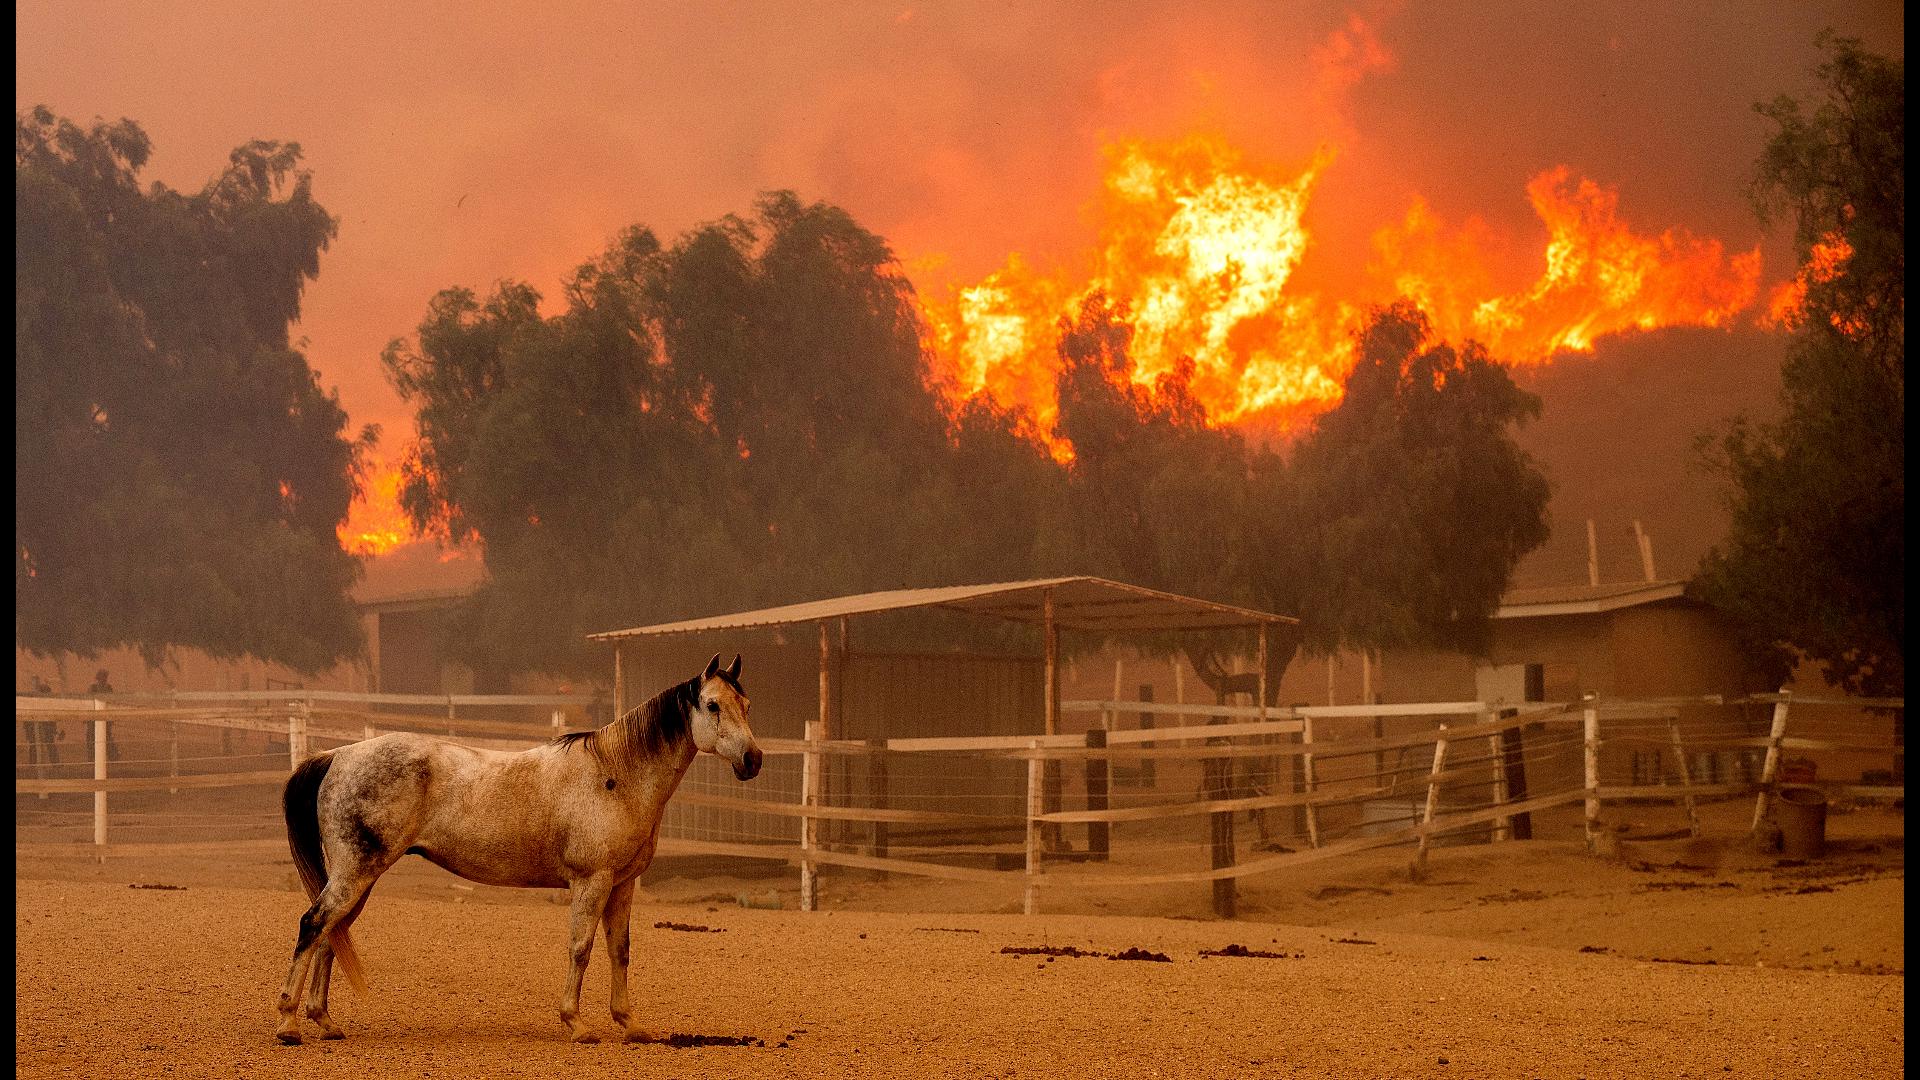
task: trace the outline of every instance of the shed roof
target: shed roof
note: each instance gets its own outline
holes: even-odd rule
[[[1148,630],[1211,630],[1297,622],[1293,618],[1092,577],[1080,576],[1002,583],[874,592],[588,635],[591,641],[809,623],[852,615],[920,608],[937,608],[1032,622],[1042,622],[1043,596],[1052,591],[1055,623],[1061,628],[1096,632]]]
[[[1684,597],[1685,580],[1663,580],[1549,587],[1510,590],[1503,597],[1493,617],[1499,619],[1578,614],[1592,614]]]

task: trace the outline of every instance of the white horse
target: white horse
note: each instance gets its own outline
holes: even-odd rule
[[[670,687],[609,725],[516,753],[468,748],[416,734],[394,733],[316,755],[294,770],[283,794],[289,844],[312,905],[301,918],[293,961],[278,1003],[280,1041],[301,1043],[298,1009],[311,963],[306,1013],[328,1040],[345,1037],[326,1011],[334,957],[357,988],[365,987],[348,933],[378,877],[406,854],[418,854],[465,878],[493,885],[571,889],[570,970],[560,1015],[575,1042],[598,1041],[578,1017],[579,994],[598,924],[603,926],[612,970],[610,1012],[627,1040],[645,1038],[630,1026],[626,983],[633,883],[653,859],[663,808],[699,751],[727,759],[742,782],[758,774],[763,759],[747,721],[749,704],[739,682],[740,657],[722,671],[716,654],[701,675]]]

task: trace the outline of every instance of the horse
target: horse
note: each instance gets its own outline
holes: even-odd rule
[[[306,1013],[325,1039],[345,1038],[326,1010],[334,959],[358,991],[366,987],[348,931],[378,878],[406,854],[417,854],[466,879],[499,886],[570,889],[569,972],[559,1015],[574,1042],[598,1041],[577,1015],[581,985],[599,925],[612,968],[610,1013],[628,1042],[647,1038],[631,1025],[626,991],[632,886],[654,857],[663,809],[699,751],[728,760],[739,781],[759,774],[763,758],[748,724],[749,701],[740,685],[740,657],[722,670],[717,653],[699,676],[671,686],[597,731],[569,733],[521,753],[474,749],[411,733],[389,734],[314,755],[292,772],[282,797],[289,845],[311,905],[299,920],[296,949],[281,995],[276,1038],[292,1046],[303,1042],[297,1011],[306,988]]]

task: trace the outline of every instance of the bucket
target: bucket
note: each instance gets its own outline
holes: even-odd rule
[[[1781,831],[1782,853],[1785,857],[1799,859],[1818,859],[1824,854],[1824,831],[1828,802],[1824,792],[1816,787],[1800,785],[1784,785],[1778,790],[1776,816]]]

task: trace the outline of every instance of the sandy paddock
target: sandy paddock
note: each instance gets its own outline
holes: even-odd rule
[[[1117,897],[1053,897],[1059,915],[1000,914],[1016,898],[995,889],[856,874],[826,878],[835,910],[813,913],[740,907],[736,892],[792,892],[791,876],[664,862],[648,874],[634,912],[634,1011],[655,1033],[753,1039],[756,1045],[570,1045],[557,1018],[566,916],[555,892],[471,887],[416,859],[384,878],[356,930],[374,989],[360,998],[336,978],[334,1013],[348,1040],[281,1048],[270,1035],[301,902],[284,855],[93,861],[17,854],[16,1064],[23,1077],[540,1076],[1369,1077],[1902,1076],[1904,817],[1884,810],[1834,819],[1840,837],[1826,861],[1797,866],[1702,842],[1632,845],[1615,861],[1592,860],[1562,840],[1435,850],[1427,883],[1406,880],[1404,851],[1356,856],[1250,882],[1239,921],[1203,919],[1204,892],[1191,886],[1130,905],[1174,917],[1099,915]],[[582,1010],[609,1037],[605,958],[596,950]],[[1006,947],[1165,953],[1170,962],[1003,953]],[[1231,944],[1282,956],[1202,957]],[[708,927],[717,933],[655,927],[659,921]]]

